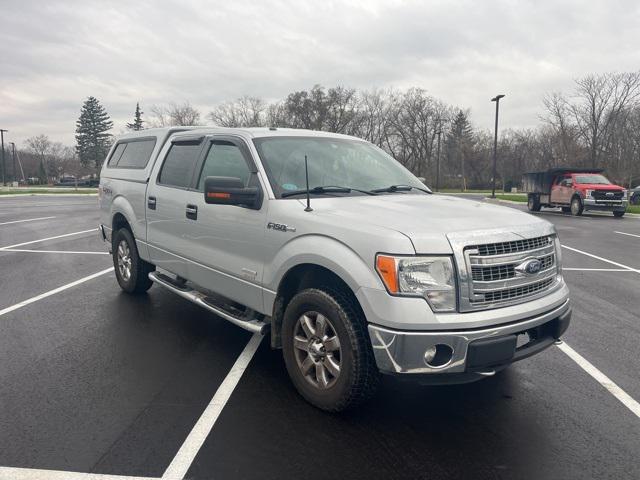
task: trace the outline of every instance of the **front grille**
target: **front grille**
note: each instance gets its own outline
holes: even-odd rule
[[[553,287],[556,283],[557,272],[555,244],[553,235],[535,237],[495,243],[481,243],[462,247],[463,255],[469,274],[468,281],[462,280],[468,290],[468,295],[461,296],[461,306],[463,310],[474,310],[494,308],[525,301]],[[535,274],[526,273],[527,262],[535,258],[541,262],[540,270]]]
[[[520,298],[532,295],[545,289],[553,283],[554,278],[548,278],[543,281],[519,287],[484,293],[484,300],[480,300],[485,303],[493,303]]]
[[[474,281],[494,281],[507,279],[515,276],[515,266],[511,264],[512,265],[503,265],[490,267],[472,266],[472,276]]]
[[[621,200],[623,197],[623,192],[615,190],[593,190],[592,197],[597,200]],[[613,195],[607,195],[607,193],[611,193]]]
[[[509,279],[516,277],[516,269],[517,263],[511,263],[511,264],[492,266],[472,266],[472,277],[474,281],[496,281]],[[538,258],[541,262],[541,270],[546,270],[553,266],[555,262],[553,254]]]
[[[506,242],[494,243],[467,247],[467,249],[477,249],[480,256],[484,256],[499,255],[519,252],[541,248],[550,244],[552,239],[548,236],[518,240]]]

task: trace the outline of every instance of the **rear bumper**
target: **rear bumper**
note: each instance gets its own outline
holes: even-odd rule
[[[538,353],[553,344],[568,328],[571,316],[570,304],[569,300],[547,312],[528,319],[499,326],[458,331],[437,331],[431,332],[394,330],[370,324],[368,328],[377,365],[383,373],[416,375],[422,378],[425,373],[430,377],[441,377],[437,383],[451,383],[455,377],[460,377],[458,381],[467,381],[491,374],[509,364]],[[424,353],[437,345],[445,345],[444,356],[428,364]]]

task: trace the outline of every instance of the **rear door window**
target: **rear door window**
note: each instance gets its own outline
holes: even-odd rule
[[[200,155],[201,145],[201,141],[191,141],[187,142],[174,143],[167,154],[161,169],[158,179],[158,183],[163,185],[181,188],[190,188],[195,167]]]

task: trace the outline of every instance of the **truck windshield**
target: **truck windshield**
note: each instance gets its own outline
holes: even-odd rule
[[[337,185],[344,188],[335,191],[333,195],[362,195],[373,190],[420,194],[425,190],[425,185],[393,158],[380,149],[369,143],[364,141],[323,137],[265,137],[253,139],[276,196],[283,199],[282,193],[299,191],[306,188],[304,159],[307,155],[310,189],[331,185]],[[391,185],[400,185],[414,188],[388,189]]]
[[[606,178],[602,175],[598,174],[586,174],[582,175],[575,175],[576,183],[581,184],[599,184],[608,185],[612,183]]]

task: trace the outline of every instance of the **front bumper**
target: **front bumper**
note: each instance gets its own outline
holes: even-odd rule
[[[569,299],[563,304],[547,312],[524,320],[497,326],[465,330],[439,331],[430,332],[393,330],[369,323],[368,328],[377,365],[383,373],[402,374],[431,374],[428,376],[439,376],[443,374],[466,374],[480,378],[482,375],[491,374],[509,364],[537,353],[548,347],[566,331],[570,322],[571,310]],[[437,345],[446,345],[452,352],[450,358],[438,366],[429,365],[425,359],[425,351]],[[527,343],[517,346],[519,335],[523,341],[528,339]]]
[[[583,199],[583,207],[587,210],[615,211],[618,210],[626,210],[628,204],[628,200],[613,200],[609,201],[603,200],[597,200],[588,196]]]

